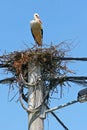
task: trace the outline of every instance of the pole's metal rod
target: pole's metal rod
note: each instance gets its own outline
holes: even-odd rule
[[[65,104],[55,107],[45,111],[45,114],[49,112],[51,112],[62,108],[67,106],[80,102],[78,100],[74,100],[74,101],[69,102]]]

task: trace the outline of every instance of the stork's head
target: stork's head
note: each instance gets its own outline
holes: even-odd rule
[[[42,23],[38,14],[39,13],[35,13],[34,15],[34,19],[40,22],[41,23]]]

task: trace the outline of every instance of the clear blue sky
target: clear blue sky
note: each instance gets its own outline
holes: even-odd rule
[[[53,44],[57,44],[65,40],[72,39],[73,43],[73,47],[71,52],[70,53],[71,56],[82,57],[87,57],[87,0],[34,0],[13,0],[15,1],[9,0],[0,0],[0,55],[2,55],[5,51],[8,52],[13,52],[13,51],[26,49],[28,45],[30,48],[33,43],[34,45],[34,41],[30,31],[29,22],[33,19],[33,15],[35,12],[39,13],[40,17],[43,21],[44,39],[43,38],[44,43],[49,44],[52,42]],[[9,86],[4,85],[0,85],[0,129],[5,130],[5,129],[10,130],[27,130],[27,113],[21,108],[20,103],[16,103],[16,98],[14,101],[10,102],[8,100],[8,88]],[[71,130],[87,130],[87,118],[86,120],[87,112],[87,103],[82,104],[79,103],[62,109],[55,112],[69,128]],[[65,87],[63,93],[63,98],[59,100],[55,100],[52,102],[52,106],[56,106],[65,103],[74,99],[76,99],[78,91],[83,88],[81,86],[75,85],[73,83],[71,88]],[[71,62],[69,65],[70,69],[72,68],[76,73],[76,75],[87,75],[87,62],[82,63],[82,62],[76,63],[78,62]],[[51,115],[47,116],[47,120],[45,122],[45,130],[63,130],[63,129]],[[6,77],[9,75],[3,75],[3,72],[0,71],[0,78]]]

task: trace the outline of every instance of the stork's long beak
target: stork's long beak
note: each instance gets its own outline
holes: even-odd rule
[[[42,22],[39,18],[39,21],[42,25]]]

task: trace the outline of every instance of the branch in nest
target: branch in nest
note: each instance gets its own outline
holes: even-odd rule
[[[19,90],[20,98],[19,97],[21,105],[24,109],[25,110],[28,112],[34,113],[38,111],[39,111],[40,107],[40,106],[36,108],[32,108],[32,109],[28,107],[25,106],[23,102],[23,97],[24,99],[23,94],[23,86],[19,86]]]
[[[33,87],[34,85],[35,87],[38,81],[32,84],[25,81],[22,75],[23,74],[20,74],[20,78],[24,85],[27,86],[32,86]],[[40,76],[39,79],[37,80],[40,80]]]
[[[22,95],[20,93],[20,101],[22,107],[24,107],[22,108],[28,112],[31,112],[28,107],[25,106],[22,100]]]
[[[25,106],[23,102],[23,99],[27,104],[28,102],[28,100],[25,96],[23,91],[24,83],[23,85],[20,81],[19,86],[19,96],[20,94],[19,98],[21,105],[27,112],[32,112],[34,113],[39,110],[36,108],[31,108],[33,109],[30,108]]]
[[[5,68],[12,67],[10,64],[0,64],[0,68]]]
[[[14,77],[10,77],[12,78],[8,78],[0,80],[0,84],[11,84],[17,79]]]
[[[22,98],[23,94],[23,86],[19,84],[19,98],[21,105],[24,109],[25,110],[28,112],[30,112],[28,107],[25,106],[23,102],[23,96]]]
[[[51,80],[56,81],[57,81],[57,84],[61,84],[62,82],[62,84],[67,81],[79,84],[80,85],[87,86],[87,77],[85,76],[65,76],[63,77],[58,77]]]

